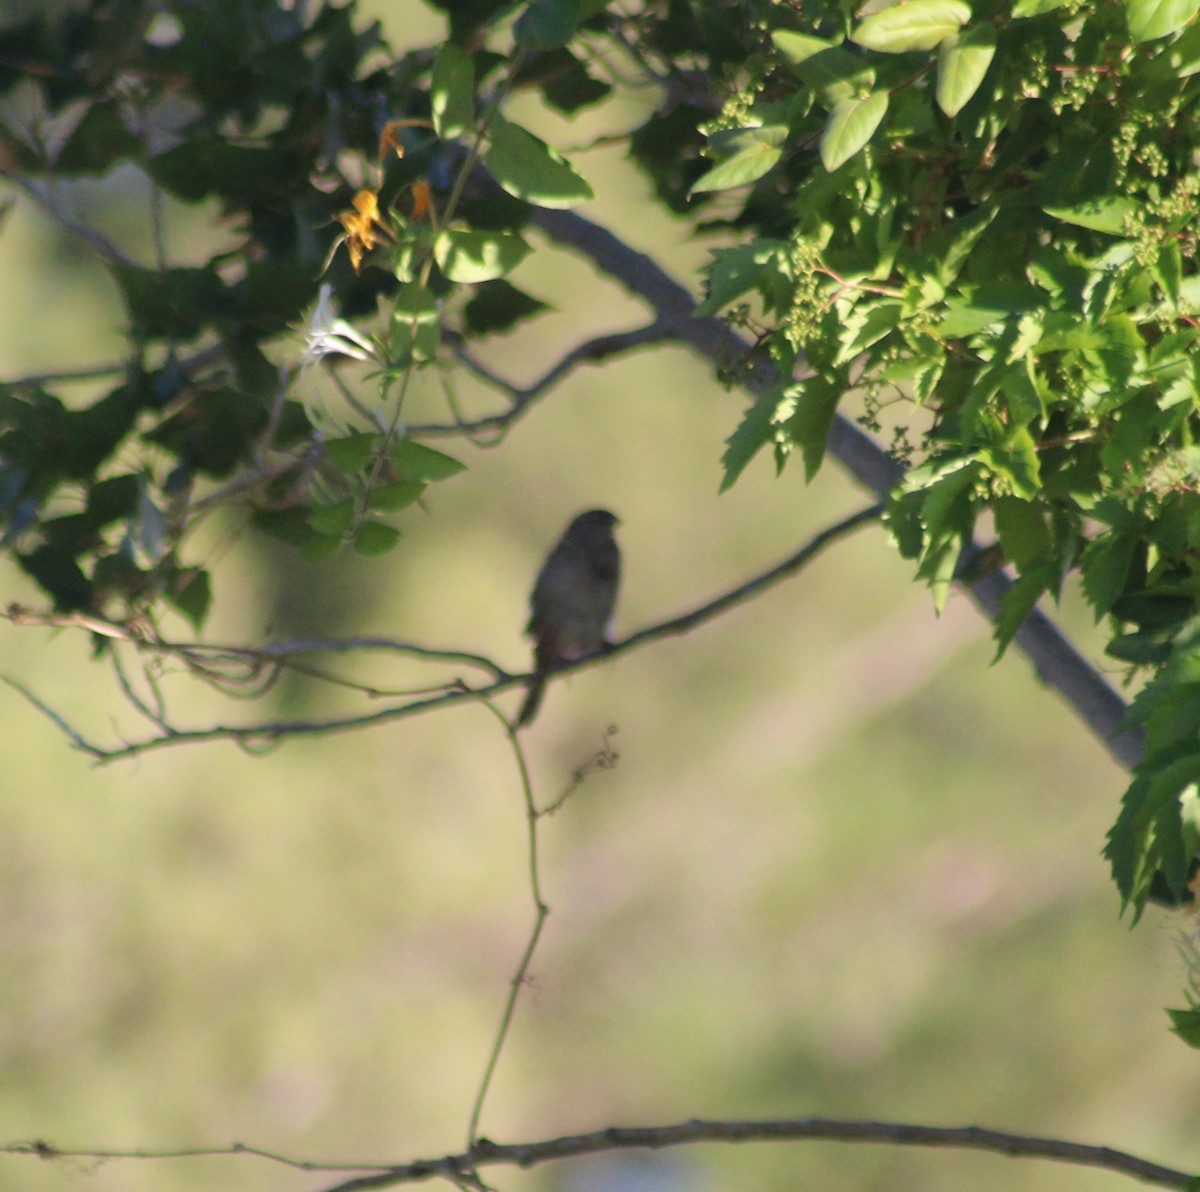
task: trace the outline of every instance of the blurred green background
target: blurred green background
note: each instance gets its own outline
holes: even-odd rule
[[[962,595],[939,617],[877,528],[866,528],[785,585],[701,628],[556,683],[525,741],[540,801],[550,802],[616,725],[617,769],[595,774],[542,830],[543,881],[552,911],[481,1126],[497,1142],[700,1117],[824,1115],[988,1126],[1114,1145],[1178,1167],[1195,1166],[1200,1061],[1166,1030],[1186,978],[1175,945],[1187,918],[1154,910],[1130,933],[1099,853],[1125,777],[1014,652],[994,668],[988,628]],[[458,1149],[510,980],[531,924],[521,789],[509,746],[485,709],[464,707],[354,735],[296,741],[256,759],[225,743],[169,749],[98,769],[14,692],[2,689],[4,782],[0,786],[0,1141],[40,1138],[62,1148],[184,1147],[240,1141],[302,1158],[391,1162]],[[193,549],[217,568],[213,642],[370,633],[491,654],[516,671],[527,663],[526,600],[539,561],[574,511],[602,503],[620,514],[627,575],[616,622],[619,636],[692,607],[771,564],[868,499],[829,466],[814,484],[758,461],[730,493],[717,497],[720,452],[743,403],[683,352],[666,348],[575,373],[492,450],[438,441],[470,466],[406,518],[404,544],[385,560],[314,563],[242,530],[238,517],[204,528]],[[983,1155],[810,1143],[716,1147],[490,1174],[501,1188],[984,1189],[1109,1190],[1117,1176]],[[22,201],[0,234],[0,377],[93,364],[116,356],[121,315],[112,285],[73,240]],[[645,313],[578,260],[533,254],[516,279],[557,313],[488,349],[494,367],[528,382],[580,337],[636,325]],[[0,1154],[0,1188],[291,1191],[333,1182],[250,1158],[52,1163]],[[146,735],[82,634],[3,626],[3,667],[96,740]],[[708,247],[652,205],[647,188],[613,146],[574,155],[599,195],[585,212],[647,250],[693,287]],[[171,672],[162,681],[181,728],[376,706],[291,680],[257,704],[226,700]],[[143,258],[147,243],[146,191],[127,175],[63,198]],[[210,210],[167,208],[174,263],[189,263],[232,234]],[[519,111],[566,148],[636,117],[637,98],[570,124]],[[448,672],[375,657],[341,665],[344,672],[391,689],[435,682]],[[397,46],[438,37],[441,23],[419,5],[374,5]],[[437,379],[417,393],[413,421],[445,411]],[[15,569],[0,573],[3,603],[34,599]],[[473,410],[495,401],[460,377],[459,396]],[[1086,643],[1088,625],[1068,606],[1066,619]]]

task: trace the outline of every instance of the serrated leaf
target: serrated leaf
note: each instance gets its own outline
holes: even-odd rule
[[[994,661],[1000,661],[1008,646],[1034,607],[1056,577],[1052,567],[1038,567],[1018,577],[1003,597],[1000,616],[996,619],[993,637],[998,645]]]
[[[442,229],[435,238],[433,246],[434,257],[443,273],[449,280],[466,284],[472,284],[497,279],[512,271],[529,254],[530,246],[519,236],[510,232]]]
[[[1047,556],[1051,546],[1051,535],[1046,523],[1043,509],[1036,503],[1013,496],[1002,496],[995,499],[993,509],[997,533],[1006,558],[1015,565],[1019,572],[1024,573]]]
[[[444,479],[464,471],[466,466],[452,457],[409,439],[401,439],[392,444],[389,454],[399,476],[405,481],[422,483]]]
[[[726,448],[722,456],[724,474],[719,492],[725,492],[734,484],[751,460],[766,443],[772,440],[774,431],[773,419],[782,397],[782,389],[778,388],[767,392],[757,399],[747,411],[736,429],[726,440]]]
[[[540,206],[555,209],[571,208],[594,198],[592,188],[563,158],[543,142],[522,128],[496,115],[490,130],[490,145],[483,156],[488,168],[500,187],[515,197]]]
[[[985,22],[960,34],[953,34],[942,41],[939,47],[936,92],[938,107],[949,117],[956,116],[975,94],[985,78],[996,51],[997,37],[995,27]]]
[[[760,128],[737,130],[744,135],[735,141],[736,151],[708,171],[691,186],[689,194],[727,189],[753,182],[771,170],[781,157],[788,130],[781,126],[769,126]]]
[[[907,3],[899,3],[866,17],[851,34],[851,40],[867,48],[888,53],[899,53],[915,50],[930,50],[969,21],[972,15],[970,7],[961,0],[911,0]]]
[[[440,138],[450,139],[460,136],[473,126],[474,120],[474,70],[470,56],[450,41],[440,46],[434,61],[430,89],[431,112],[435,129]]]
[[[1025,426],[1017,426],[1010,431],[1002,446],[986,447],[979,452],[979,457],[998,475],[1004,478],[1017,496],[1029,499],[1036,497],[1040,490],[1040,461],[1033,438]]]
[[[1125,0],[1126,19],[1131,38],[1135,42],[1143,42],[1167,36],[1177,32],[1189,23],[1200,11],[1200,0]]]
[[[1067,207],[1044,207],[1046,214],[1069,224],[1111,234],[1123,234],[1125,227],[1126,217],[1134,213],[1139,206],[1135,200],[1121,196],[1110,196]]]
[[[1081,561],[1082,579],[1085,596],[1091,605],[1097,622],[1107,614],[1124,591],[1138,540],[1137,535],[1110,530],[1092,541],[1084,551]]]
[[[365,556],[372,557],[387,553],[397,544],[402,536],[400,531],[393,527],[379,522],[365,521],[357,528],[353,541],[353,547],[356,552]]]
[[[784,391],[784,398],[794,403],[794,410],[781,425],[782,434],[787,440],[800,446],[805,468],[806,480],[811,481],[817,473],[823,460],[831,426],[838,403],[846,389],[839,381],[817,374],[788,386]]]
[[[864,98],[853,98],[841,101],[834,106],[820,140],[820,154],[826,170],[832,172],[858,153],[872,137],[887,113],[889,98],[887,91],[878,91]]]

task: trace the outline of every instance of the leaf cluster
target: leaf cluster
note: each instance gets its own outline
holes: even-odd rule
[[[1017,2],[1011,5],[913,0],[862,17],[835,3],[765,15],[754,55],[754,84],[708,128],[708,153],[717,161],[693,190],[741,190],[731,223],[748,231],[743,244],[714,252],[704,310],[752,320],[781,380],[747,412],[725,452],[726,485],[767,445],[780,465],[797,449],[809,476],[818,471],[834,413],[857,391],[866,424],[879,430],[881,410],[902,410],[901,449],[909,469],[886,514],[891,536],[941,603],[985,514],[1018,578],[996,634],[1002,652],[1033,605],[1076,573],[1096,617],[1109,625],[1109,655],[1148,682],[1130,719],[1147,730],[1147,751],[1108,846],[1124,900],[1139,910],[1155,885],[1175,900],[1186,898],[1197,840],[1192,804],[1200,771],[1200,683],[1196,683],[1200,526],[1198,431],[1196,219],[1200,37],[1195,4]]]
[[[1200,313],[1196,204],[1200,186],[1200,0],[915,0],[862,10],[847,0],[650,0],[624,7],[593,0],[437,0],[449,30],[443,43],[395,57],[351,5],[284,6],[272,0],[92,0],[0,29],[0,170],[44,198],[53,182],[134,169],[176,200],[217,204],[237,244],[186,267],[101,244],[121,300],[129,350],[108,392],[74,405],[46,379],[0,387],[0,540],[60,609],[149,608],[163,596],[199,624],[208,604],[209,578],[184,559],[188,526],[230,492],[251,500],[257,525],[322,556],[349,542],[367,554],[390,549],[400,534],[389,519],[462,464],[410,439],[402,412],[412,376],[447,362],[448,346],[508,329],[544,308],[510,279],[534,246],[525,233],[531,207],[568,208],[592,196],[583,174],[506,106],[522,90],[566,116],[638,89],[638,117],[618,130],[661,203],[723,237],[707,271],[704,312],[750,328],[778,382],[752,405],[727,442],[726,486],[767,446],[781,468],[796,450],[809,477],[820,469],[834,415],[849,407],[874,431],[899,412],[894,447],[908,468],[886,511],[892,540],[941,602],[984,521],[1017,579],[996,632],[1002,652],[1032,607],[1074,576],[1108,636],[1108,655],[1142,686],[1131,715],[1148,745],[1108,844],[1117,886],[1136,912],[1152,894],[1189,897],[1200,773],[1200,387],[1194,360]],[[309,311],[308,360],[334,375],[347,359],[366,366],[378,392],[338,419],[297,399],[273,345]],[[359,329],[383,309],[383,333]]]

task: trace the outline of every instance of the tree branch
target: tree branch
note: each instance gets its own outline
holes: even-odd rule
[[[676,341],[690,347],[718,369],[725,370],[735,363],[752,364],[752,345],[715,317],[695,317],[695,299],[650,257],[630,247],[607,230],[570,211],[533,208],[529,220],[557,242],[586,256],[595,266],[650,305],[658,321]],[[1030,659],[1039,678],[1062,696],[1079,718],[1125,768],[1134,768],[1144,755],[1143,734],[1139,731],[1119,732],[1127,711],[1126,701],[1040,609],[1033,609],[1014,638],[1016,646]],[[857,426],[840,414],[834,418],[827,450],[880,501],[886,498],[903,476],[903,468]],[[994,624],[1013,581],[1002,572],[995,572],[968,585],[969,594]],[[740,368],[739,382],[756,396],[766,392],[778,379],[769,367]]]
[[[657,320],[641,328],[597,336],[573,347],[537,379],[523,386],[504,378],[474,356],[461,344],[456,347],[458,360],[471,372],[489,386],[507,395],[512,403],[506,411],[472,420],[443,423],[412,424],[409,428],[410,435],[427,437],[507,430],[537,399],[581,365],[599,362],[609,357],[671,338],[670,330]]]
[[[5,680],[67,735],[74,746],[101,762],[116,761],[170,745],[229,739],[247,748],[262,748],[293,736],[321,735],[365,728],[466,701],[488,700],[516,686],[526,686],[533,674],[511,675],[486,657],[459,651],[437,651],[380,638],[295,642],[263,647],[206,646],[141,639],[129,628],[95,618],[66,614],[39,619],[38,624],[73,625],[139,642],[142,649],[186,660],[207,650],[239,659],[278,659],[300,650],[392,649],[442,661],[464,661],[489,670],[498,677],[484,686],[472,687],[460,679],[445,683],[444,690],[369,713],[317,721],[280,721],[238,726],[219,725],[193,730],[171,729],[147,738],[106,749],[86,740],[59,714],[14,681]],[[798,572],[828,546],[879,515],[880,506],[870,506],[825,529],[781,563],[691,611],[642,629],[600,653],[556,666],[545,674],[553,678],[598,664],[662,638],[687,632]],[[10,608],[8,616],[18,624],[35,621],[31,614],[14,615]]]
[[[1107,1171],[1159,1187],[1186,1189],[1195,1174],[1156,1164],[1124,1151],[1058,1139],[993,1130],[975,1126],[941,1127],[888,1122],[809,1117],[771,1120],[693,1120],[661,1126],[606,1129],[534,1142],[498,1144],[481,1137],[465,1152],[385,1167],[377,1164],[326,1164],[290,1158],[240,1143],[220,1148],[164,1151],[62,1150],[42,1141],[11,1143],[0,1147],[0,1153],[33,1155],[45,1159],[172,1159],[182,1157],[250,1155],[306,1171],[357,1171],[365,1173],[327,1187],[323,1192],[368,1192],[441,1177],[461,1185],[474,1180],[474,1172],[482,1166],[512,1166],[527,1169],[544,1163],[618,1151],[714,1143],[821,1141],[983,1151],[1004,1156],[1041,1159]]]
[[[0,165],[0,177],[24,193],[51,218],[65,230],[82,240],[100,257],[111,265],[126,267],[134,266],[134,262],[111,241],[95,229],[69,216],[31,180],[18,172]]]

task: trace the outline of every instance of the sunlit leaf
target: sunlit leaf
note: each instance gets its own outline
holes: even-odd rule
[[[827,171],[832,172],[858,153],[869,141],[886,115],[890,103],[887,91],[878,91],[864,98],[845,99],[834,106],[820,140],[821,159]]]
[[[898,3],[868,16],[851,32],[851,39],[867,48],[888,53],[933,49],[946,37],[954,33],[972,18],[970,6],[960,0],[910,0],[906,3]]]

